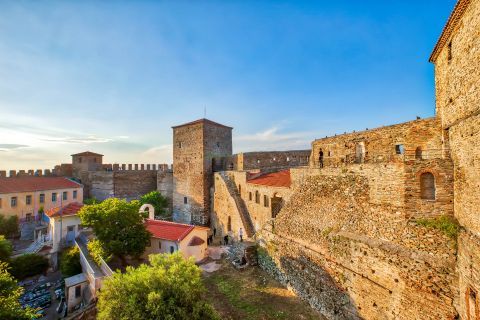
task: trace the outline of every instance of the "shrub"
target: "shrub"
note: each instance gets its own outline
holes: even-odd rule
[[[113,276],[106,279],[99,294],[99,298],[97,306],[98,312],[97,319],[146,319],[209,320],[220,319],[213,307],[202,300],[202,295],[205,289],[201,277],[201,271],[191,259],[185,260],[179,252],[171,254],[150,255],[150,265],[142,264],[138,268],[128,267],[125,273],[115,272]]]
[[[106,251],[101,242],[97,239],[93,239],[88,242],[87,247],[92,258],[97,264],[97,265],[101,265],[102,261],[102,259],[106,262],[110,261],[113,255],[109,255]]]
[[[72,247],[62,252],[60,262],[60,269],[64,277],[68,277],[73,276],[82,272],[80,261],[80,255],[78,247]]]
[[[0,215],[0,235],[3,235],[8,238],[12,238],[13,237],[19,233],[18,221],[18,217],[16,216],[5,217],[2,215]]]
[[[9,261],[11,253],[12,253],[12,246],[10,242],[2,235],[0,235],[0,261],[7,262]]]
[[[26,254],[15,258],[11,262],[11,272],[14,277],[20,280],[35,275],[45,273],[49,266],[48,259],[40,255],[36,254]]]
[[[460,230],[460,226],[458,222],[455,218],[451,216],[444,215],[439,217],[433,218],[428,218],[416,219],[416,223],[425,227],[439,230],[451,239],[456,240],[458,236]]]

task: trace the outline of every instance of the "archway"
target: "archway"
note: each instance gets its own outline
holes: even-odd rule
[[[435,200],[436,188],[435,183],[435,179],[434,175],[430,172],[426,172],[421,174],[420,179],[420,186],[421,198],[427,200]]]
[[[276,217],[281,210],[283,206],[283,198],[276,195],[273,195],[275,196],[271,198],[271,216],[272,218],[276,218]]]

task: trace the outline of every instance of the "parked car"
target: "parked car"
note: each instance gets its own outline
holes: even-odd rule
[[[63,289],[58,289],[54,291],[56,299],[58,300],[62,297],[65,297],[65,294]]]

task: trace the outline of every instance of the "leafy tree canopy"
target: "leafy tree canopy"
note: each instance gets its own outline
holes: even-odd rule
[[[8,262],[10,258],[12,251],[12,246],[10,242],[6,239],[5,240],[5,236],[1,235],[0,236],[0,262]]]
[[[151,192],[144,195],[140,198],[140,202],[142,205],[145,204],[150,204],[154,207],[155,211],[155,215],[162,216],[166,216],[167,212],[166,208],[168,207],[168,202],[167,198],[163,196],[160,192],[156,191]]]
[[[24,309],[23,310],[19,302],[19,299],[23,291],[23,289],[17,285],[16,281],[13,278],[7,271],[7,264],[0,262],[0,319],[7,320],[15,320],[32,319],[36,318],[35,315],[36,312],[30,308]]]
[[[74,246],[62,252],[60,262],[60,269],[64,277],[70,277],[78,274],[82,272],[80,261],[80,255],[78,247]]]
[[[185,260],[179,252],[172,254],[150,255],[150,265],[143,264],[137,268],[128,267],[125,273],[116,272],[113,276],[107,279],[102,287],[97,305],[98,311],[97,319],[123,319],[127,320],[154,319],[179,320],[187,319],[192,320],[199,320],[220,319],[214,308],[202,300],[202,295],[204,291],[204,286],[201,279],[201,272],[191,259]]]
[[[128,255],[135,256],[140,256],[144,251],[150,239],[150,234],[146,229],[144,225],[144,214],[139,213],[140,202],[135,200],[128,203],[125,199],[110,198],[98,204],[86,205],[80,210],[78,214],[83,225],[92,227],[94,232],[106,255],[112,254],[121,257]]]

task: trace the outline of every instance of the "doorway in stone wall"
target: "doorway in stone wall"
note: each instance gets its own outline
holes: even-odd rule
[[[365,146],[364,142],[360,142],[356,144],[356,148],[355,161],[357,163],[362,163],[364,162],[365,154]]]
[[[272,218],[276,218],[276,217],[281,210],[283,206],[283,200],[282,198],[275,195],[275,196],[271,198],[271,216]]]

